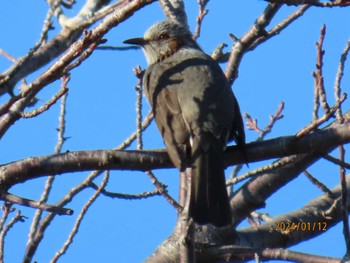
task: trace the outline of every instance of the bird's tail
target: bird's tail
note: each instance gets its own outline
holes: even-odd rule
[[[192,150],[192,162],[191,185],[191,192],[189,206],[189,214],[197,224],[211,224],[220,227],[232,224],[232,220],[229,201],[226,187],[224,169],[223,150],[223,146],[220,140],[212,138],[211,142],[208,146],[208,150],[204,148],[199,139],[196,135],[193,139]]]

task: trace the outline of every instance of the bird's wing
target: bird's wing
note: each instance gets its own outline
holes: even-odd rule
[[[190,154],[189,143],[190,134],[187,125],[184,120],[183,117],[177,94],[178,90],[177,87],[182,82],[182,78],[181,74],[175,74],[170,70],[173,64],[164,63],[149,66],[146,71],[144,77],[144,84],[146,96],[151,104],[155,118],[157,126],[167,147],[168,153],[175,166],[181,170],[186,168],[189,155]]]

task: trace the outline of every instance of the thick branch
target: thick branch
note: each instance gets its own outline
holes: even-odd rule
[[[89,170],[136,170],[143,171],[173,167],[165,150],[151,151],[127,151],[105,150],[70,152],[45,156],[28,158],[0,166],[0,186],[6,189],[18,183],[42,176]],[[295,154],[308,153],[313,152],[313,154],[306,154],[307,158],[319,158],[321,154],[338,145],[350,142],[350,123],[346,123],[334,125],[322,131],[315,132],[296,140],[294,136],[282,137],[270,140],[259,142],[255,142],[248,144],[246,149],[248,162],[253,162]],[[245,162],[236,146],[230,146],[226,152],[225,157],[227,165],[237,164]],[[236,213],[241,214],[239,207],[235,202]],[[239,191],[234,198],[237,198],[240,193]],[[257,201],[254,199],[254,205]]]
[[[115,9],[116,11],[128,6],[139,6],[135,10],[139,9],[145,4],[141,3],[146,1],[118,1],[104,10],[99,10],[102,8],[100,1],[87,1],[78,14],[73,18],[69,19],[64,15],[60,13],[58,16],[59,21],[62,26],[62,30],[51,40],[41,47],[28,58],[24,57],[19,59],[7,70],[1,75],[0,82],[0,96],[6,92],[12,90],[18,81],[47,64],[55,58],[59,56],[79,38],[84,30],[111,12]]]
[[[334,149],[337,145],[330,143],[328,143],[326,137],[331,138],[327,136],[323,139],[318,141],[318,146],[312,143],[308,145],[309,147],[309,153],[291,156],[282,158],[279,162],[286,164],[270,171],[259,175],[253,178],[236,191],[231,201],[233,208],[233,217],[237,226],[249,213],[257,209],[265,206],[265,200],[289,182],[295,178],[304,170],[322,157],[322,152],[325,153]],[[347,128],[343,130],[345,137],[349,135],[350,130]],[[324,130],[332,133],[333,128]],[[321,135],[317,132],[311,135]],[[291,149],[295,149],[293,145]],[[322,149],[318,148],[321,146]]]
[[[232,244],[227,246],[213,245],[201,251],[201,258],[205,259],[212,258],[230,260],[245,260],[254,259],[255,253],[261,253],[265,257],[272,257],[265,248],[274,248],[289,247],[303,241],[314,237],[323,233],[336,224],[341,221],[341,204],[337,201],[341,194],[341,186],[339,185],[331,190],[336,199],[336,201],[325,194],[309,202],[302,208],[275,218],[262,225],[249,227],[238,230],[236,232],[232,229],[225,229],[226,233],[221,236],[220,244]],[[179,256],[179,245],[177,241],[179,237],[179,225],[177,225],[172,233],[145,262],[150,263],[156,262],[163,263],[178,262]],[[321,259],[321,257],[311,255],[307,255],[310,260],[301,262],[317,262],[311,260]],[[329,258],[329,261],[324,257],[321,262],[335,262],[336,258]],[[348,175],[347,188],[350,189],[350,175]],[[347,198],[350,202],[350,195],[348,190]],[[290,223],[288,231],[286,229],[287,223]],[[209,231],[208,235],[214,235],[216,234]],[[235,234],[235,241],[232,243],[232,238]],[[217,228],[212,231],[222,231]],[[294,253],[294,256],[301,256]],[[280,230],[276,230],[278,226]]]
[[[84,57],[85,51],[95,47],[100,43],[103,36],[112,28],[131,16],[136,11],[153,2],[155,0],[134,0],[116,9],[110,14],[97,26],[92,31],[86,32],[83,38],[71,45],[69,49],[47,70],[30,84],[21,94],[11,99],[10,100],[2,110],[6,110],[6,114],[2,115],[0,121],[0,138],[4,135],[11,125],[20,118],[23,111],[33,98],[42,88],[56,80],[73,68],[71,66],[75,59]]]
[[[276,217],[262,225],[252,227],[248,227],[237,231],[240,242],[245,245],[250,244],[257,248],[271,248],[288,247],[296,244],[324,233],[334,226],[342,220],[341,203],[339,199],[341,195],[341,186],[338,185],[331,191],[335,198],[334,199],[325,194],[309,202],[302,208]],[[350,175],[347,175],[347,189],[350,190]],[[350,201],[350,195],[348,191],[347,200]]]

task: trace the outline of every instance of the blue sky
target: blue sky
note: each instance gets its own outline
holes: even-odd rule
[[[325,42],[324,72],[326,89],[330,103],[334,103],[333,86],[340,55],[350,36],[350,17],[348,8],[335,8],[331,9],[311,8],[304,16],[279,35],[244,56],[239,72],[239,77],[233,88],[243,111],[258,119],[261,127],[265,126],[281,101],[285,102],[284,118],[278,122],[268,138],[294,134],[311,121],[313,104],[313,79],[310,73],[315,70],[316,52],[315,43],[318,39],[321,26],[325,23],[328,27]],[[80,67],[71,71],[66,120],[66,136],[71,138],[64,144],[63,151],[107,149],[117,146],[135,130],[135,95],[134,87],[137,82],[131,69],[138,64],[145,69],[146,63],[142,52],[133,50],[125,52],[96,50]],[[161,197],[138,201],[114,200],[102,196],[92,206],[67,254],[59,262],[117,262],[142,262],[171,232],[176,220],[175,210]],[[0,2],[0,48],[15,57],[20,57],[27,53],[39,38],[47,7],[44,1],[13,0]],[[57,132],[59,103],[39,117],[17,122],[0,141],[0,164],[32,156],[52,154],[57,140]],[[228,34],[232,33],[239,37],[246,32],[267,4],[263,1],[238,1],[222,0],[208,3],[209,13],[205,19],[199,44],[209,54],[220,42],[231,44]],[[268,200],[266,208],[260,210],[274,216],[297,209],[322,193],[301,175]],[[92,194],[94,190],[87,190],[67,206],[75,210],[75,216],[60,216],[51,224],[34,259],[40,262],[48,262],[64,242],[82,206]],[[137,13],[131,18],[109,32],[106,36],[109,45],[121,46],[124,39],[140,36],[152,24],[165,18],[157,2]],[[308,253],[342,257],[345,251],[341,223],[324,235],[314,240],[300,244],[292,249]],[[7,236],[5,247],[5,262],[20,262],[27,240],[27,236],[34,210],[16,206],[28,219],[14,227]],[[114,171],[111,176],[107,189],[114,192],[137,193],[155,189],[145,174],[138,172]],[[86,176],[87,172],[58,176],[49,202],[54,203]],[[339,183],[338,169],[324,160],[308,169],[311,173],[331,188]],[[39,199],[46,178],[41,178],[15,187],[11,191],[26,198]],[[178,186],[177,170],[156,170],[156,174],[168,187],[170,194],[177,198]],[[144,134],[144,149],[165,147],[153,124]],[[60,88],[60,81],[47,86],[38,96],[40,106]],[[197,11],[196,1],[188,1],[186,8],[190,27],[194,30]],[[272,22],[273,26],[294,11],[295,7],[284,7]],[[0,72],[5,71],[11,63],[0,55]],[[350,83],[348,67],[342,84],[345,92]],[[255,132],[246,130],[248,142],[255,140],[257,136]],[[67,16],[73,16],[83,1],[78,1],[77,8],[66,12]],[[43,69],[26,78],[29,84]],[[148,113],[149,107],[144,98],[143,114]],[[61,29],[55,22],[56,30],[50,33],[50,38]],[[0,99],[0,104],[9,99],[6,95]],[[250,164],[250,170],[263,164]],[[349,109],[349,103],[345,102],[344,109]]]

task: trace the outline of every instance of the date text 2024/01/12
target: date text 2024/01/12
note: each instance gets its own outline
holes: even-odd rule
[[[275,230],[278,231],[299,231],[297,230],[306,231],[326,231],[327,229],[327,222],[303,222],[305,221],[299,222],[290,222],[286,221],[286,222],[281,221],[275,223]]]

